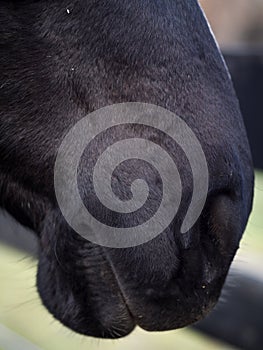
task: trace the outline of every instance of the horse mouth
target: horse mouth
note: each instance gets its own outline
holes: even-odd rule
[[[88,291],[89,296],[85,297],[81,287],[77,293],[74,286],[70,288],[64,283],[62,289],[58,289],[53,283],[44,289],[42,282],[42,274],[39,269],[38,278],[38,287],[43,303],[46,307],[60,322],[74,331],[81,334],[98,338],[103,338],[114,339],[124,337],[133,331],[136,325],[147,331],[166,331],[184,327],[189,325],[205,317],[215,304],[219,295],[218,291],[215,293],[209,286],[201,285],[198,289],[186,291],[182,290],[179,284],[171,283],[167,288],[153,287],[135,287],[128,290],[125,287],[125,295],[123,295],[123,291],[115,285],[108,286],[107,292],[102,293],[101,284],[92,286],[92,291]],[[78,283],[75,280],[76,288]],[[94,281],[90,281],[91,286]]]
[[[206,316],[216,303],[219,297],[231,260],[221,256],[219,248],[214,247],[215,242],[206,240],[204,246],[197,243],[180,252],[179,260],[174,253],[174,263],[171,259],[171,268],[167,266],[169,273],[163,274],[161,266],[156,265],[154,271],[153,263],[147,263],[137,264],[137,268],[131,268],[138,257],[142,255],[147,244],[147,251],[154,251],[154,246],[159,248],[163,238],[159,238],[139,247],[121,250],[117,249],[109,249],[107,258],[99,246],[95,246],[79,237],[74,239],[63,254],[59,253],[54,254],[53,250],[46,251],[42,250],[40,255],[37,282],[38,289],[43,303],[54,316],[66,326],[79,333],[89,336],[100,338],[119,338],[128,335],[137,326],[149,331],[167,331],[183,327],[198,321]],[[204,230],[201,223],[207,214],[203,214],[199,226]],[[145,262],[155,258],[147,256]],[[76,240],[79,244],[76,250]],[[56,250],[60,252],[60,246]]]

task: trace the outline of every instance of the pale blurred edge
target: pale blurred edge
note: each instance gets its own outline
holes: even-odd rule
[[[2,324],[0,324],[0,350],[41,350],[41,348],[35,345],[34,344],[23,337],[19,335]]]

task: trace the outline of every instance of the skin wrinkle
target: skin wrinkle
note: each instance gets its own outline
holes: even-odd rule
[[[161,331],[179,328],[195,322],[206,315],[216,303],[229,268],[237,249],[251,209],[253,193],[253,164],[238,102],[227,70],[196,0],[72,0],[69,4],[64,1],[0,1],[0,48],[4,53],[0,59],[0,206],[11,214],[18,222],[34,230],[39,240],[39,260],[37,278],[37,286],[44,305],[62,323],[77,332],[94,337],[117,338],[129,334],[137,325],[149,331]],[[97,154],[114,140],[120,139],[128,133],[136,133],[155,142],[173,154],[183,186],[181,205],[174,220],[161,235],[141,246],[123,249],[116,249],[101,247],[85,240],[71,229],[60,212],[54,190],[54,164],[61,141],[73,125],[92,111],[114,103],[139,102],[154,104],[172,111],[182,118],[195,134],[204,151],[209,171],[209,186],[207,202],[201,216],[191,230],[182,236],[179,230],[188,209],[192,194],[193,180],[187,157],[166,135],[146,128],[128,126],[126,131],[116,128],[93,140],[92,147],[84,152],[79,167],[78,186],[82,198],[96,215],[118,223],[119,218],[111,214],[107,216],[102,206],[97,206],[91,194],[92,184],[88,182],[88,164],[95,163]],[[160,179],[150,168],[127,161],[113,173],[118,180],[113,182],[114,192],[121,198],[127,198],[132,181],[140,175],[148,183],[153,195],[145,212],[151,215],[159,204],[157,197],[160,193]],[[139,210],[135,217],[123,217],[127,226],[140,220]]]

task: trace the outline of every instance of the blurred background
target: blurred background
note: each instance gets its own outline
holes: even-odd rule
[[[77,335],[54,320],[42,305],[35,288],[36,261],[33,257],[38,250],[32,233],[27,232],[3,212],[0,218],[0,350],[66,349],[101,349],[105,350],[118,349],[170,349],[223,349],[263,349],[263,151],[262,133],[263,129],[263,0],[202,0],[201,3],[206,13],[226,60],[237,92],[248,133],[254,159],[256,176],[254,208],[237,256],[233,264],[219,303],[213,312],[203,321],[193,327],[164,333],[147,333],[139,329],[124,339],[116,341],[98,340]]]
[[[200,2],[210,22],[211,26],[220,45],[224,49],[240,49],[240,47],[249,48],[257,48],[262,50],[263,44],[263,0],[202,0]]]

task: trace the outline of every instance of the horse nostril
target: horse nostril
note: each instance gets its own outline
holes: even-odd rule
[[[214,244],[219,250],[222,255],[226,255],[233,254],[238,247],[239,241],[242,235],[241,214],[240,202],[229,194],[219,194],[214,196],[209,200],[207,205],[202,216],[201,225],[201,234],[204,240],[204,235],[208,236]]]

